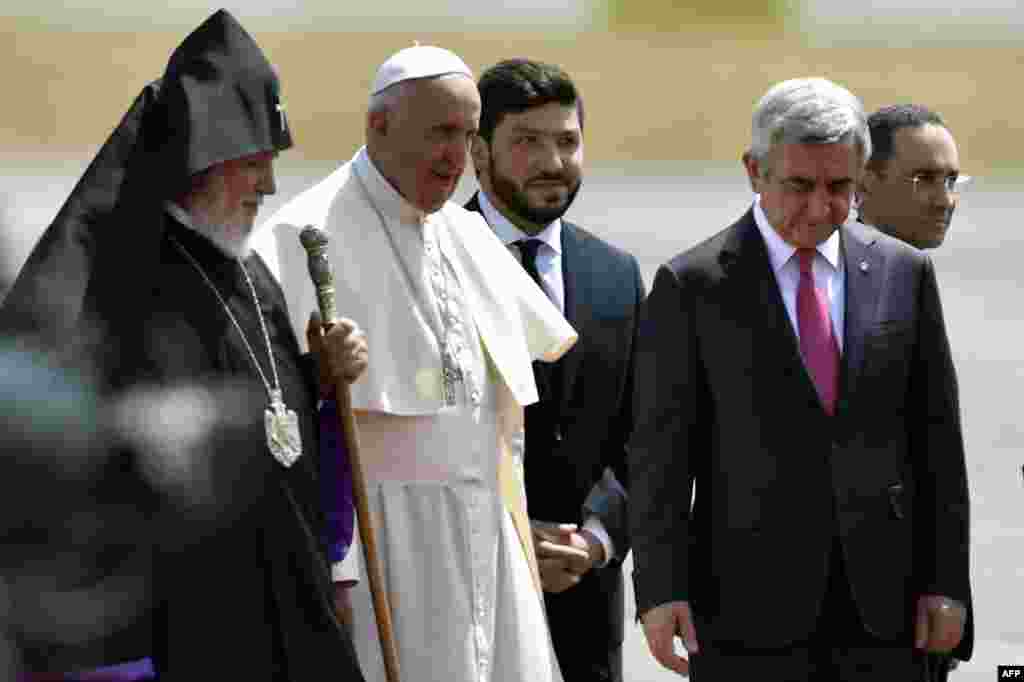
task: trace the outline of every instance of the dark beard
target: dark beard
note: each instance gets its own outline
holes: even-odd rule
[[[511,212],[523,220],[543,228],[552,222],[562,217],[573,202],[581,187],[581,180],[570,190],[564,203],[560,206],[549,208],[536,208],[531,206],[525,193],[519,189],[515,182],[499,174],[496,170],[493,155],[490,162],[489,174],[493,192]],[[562,177],[550,178],[562,180]]]

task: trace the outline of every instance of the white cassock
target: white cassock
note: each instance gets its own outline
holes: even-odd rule
[[[298,231],[307,224],[318,224],[329,232],[339,314],[354,320],[365,330],[370,348],[369,369],[352,388],[371,509],[391,604],[400,665],[405,679],[453,682],[557,682],[561,680],[540,599],[523,544],[500,492],[499,469],[513,438],[522,431],[523,406],[538,400],[530,361],[558,359],[575,341],[577,335],[479,216],[449,202],[436,213],[425,214],[406,202],[376,170],[364,149],[328,177],[290,202],[261,227],[252,244],[280,279],[298,338],[305,344],[304,328],[316,301]],[[368,682],[385,679],[368,584],[364,580],[353,589],[356,649]]]

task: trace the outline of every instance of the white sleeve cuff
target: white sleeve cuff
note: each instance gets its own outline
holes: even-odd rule
[[[605,567],[614,555],[614,545],[611,538],[600,519],[596,516],[589,516],[585,521],[583,529],[588,531],[597,537],[604,549],[605,555],[605,560],[597,567]]]
[[[360,545],[358,533],[355,533],[351,544],[346,554],[341,561],[333,564],[331,568],[332,580],[335,583],[345,583],[349,585],[354,585],[360,581],[361,577],[359,554],[362,550]]]

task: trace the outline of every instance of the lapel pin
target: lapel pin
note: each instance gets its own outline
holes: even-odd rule
[[[862,260],[859,265],[860,272],[867,273],[869,269],[869,265],[867,261],[863,260]]]

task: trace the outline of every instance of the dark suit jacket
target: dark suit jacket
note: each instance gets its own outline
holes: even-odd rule
[[[968,497],[956,380],[931,261],[924,254],[869,227],[853,223],[840,227],[846,291],[842,368],[836,416],[826,416],[807,371],[751,210],[737,223],[661,267],[645,307],[638,344],[634,434],[630,444],[632,527],[638,612],[673,600],[688,600],[695,612],[698,639],[778,648],[812,633],[826,587],[830,549],[839,538],[853,597],[866,628],[881,638],[911,642],[913,603],[922,592],[945,595],[971,604],[968,564]],[[973,637],[968,632],[956,655],[969,656]]]
[[[605,568],[592,570],[577,586],[559,595],[546,594],[547,610],[557,653],[565,668],[568,642],[574,643],[573,656],[607,657],[608,648],[617,649],[623,640],[623,605],[621,563],[630,546],[624,499],[617,495],[601,494],[587,496],[609,466],[622,486],[628,485],[624,446],[632,429],[632,393],[635,337],[644,288],[637,259],[563,219],[562,226],[562,260],[565,291],[565,316],[580,336],[578,342],[553,368],[555,404],[544,400],[526,409],[525,475],[529,514],[532,519],[583,524],[585,513],[594,513],[602,520],[615,545],[616,556]],[[476,195],[465,208],[480,211]],[[601,641],[609,642],[607,648],[599,647]]]

